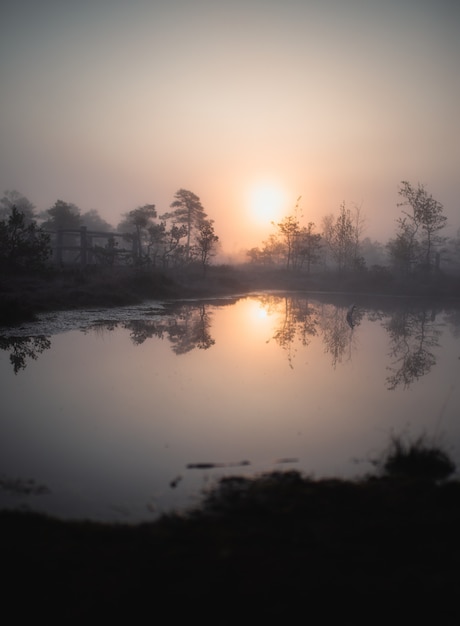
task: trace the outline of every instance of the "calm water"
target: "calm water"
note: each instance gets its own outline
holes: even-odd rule
[[[0,508],[29,508],[65,517],[131,521],[154,519],[159,513],[196,504],[202,491],[224,475],[294,468],[314,476],[354,477],[372,470],[371,460],[380,456],[393,432],[413,437],[424,434],[445,446],[457,462],[460,458],[460,309],[423,306],[412,301],[338,296],[264,294],[211,302],[189,301],[174,306],[155,302],[141,307],[46,315],[37,323],[0,334],[1,445],[0,460]]]

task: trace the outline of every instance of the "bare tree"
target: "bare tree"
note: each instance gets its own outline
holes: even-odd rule
[[[420,261],[428,273],[432,270],[434,254],[437,245],[443,240],[438,234],[446,225],[447,219],[443,214],[443,205],[432,197],[420,183],[415,188],[407,181],[402,181],[398,193],[404,200],[397,205],[403,207],[408,207],[410,211],[403,211],[403,217],[398,219],[400,233],[410,233],[410,241],[413,245],[412,254],[415,250],[415,240],[420,245]]]

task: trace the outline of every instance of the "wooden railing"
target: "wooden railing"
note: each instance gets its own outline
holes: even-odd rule
[[[80,229],[63,229],[56,231],[47,231],[51,236],[51,245],[53,253],[53,262],[57,265],[78,265],[83,268],[89,265],[118,265],[131,264],[137,260],[139,247],[136,238],[131,236],[131,247],[118,247],[117,238],[127,240],[125,234],[96,231],[90,231],[83,225]],[[102,240],[102,244],[98,245],[94,242]]]

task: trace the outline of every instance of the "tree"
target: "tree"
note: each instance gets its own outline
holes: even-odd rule
[[[300,260],[300,267],[306,262],[307,270],[307,274],[310,274],[311,265],[318,262],[322,245],[321,241],[322,239],[321,235],[313,232],[315,225],[313,222],[309,222],[307,227],[302,228],[299,239],[298,246],[298,253]]]
[[[213,220],[205,220],[199,227],[199,231],[196,240],[196,247],[203,270],[203,275],[205,275],[207,267],[209,264],[210,259],[215,253],[219,238],[215,233],[213,225]]]
[[[301,196],[298,197],[293,214],[287,216],[277,225],[280,235],[277,241],[279,250],[281,249],[284,253],[286,261],[286,269],[291,270],[301,269],[305,262],[307,263],[307,272],[309,273],[312,262],[317,262],[320,245],[321,235],[313,233],[314,223],[310,221],[307,227],[301,226],[300,221],[302,216],[299,206]]]
[[[170,229],[167,229],[165,220],[158,223],[152,224],[148,229],[149,236],[148,251],[148,255],[155,267],[158,259],[160,259],[164,270],[171,265],[177,265],[183,262],[185,245],[181,244],[181,240],[186,236],[187,230],[184,225],[178,226],[172,225]]]
[[[5,270],[37,270],[43,268],[51,253],[50,242],[50,237],[39,228],[35,222],[27,224],[24,214],[20,213],[14,205],[8,220],[0,221],[0,267]]]
[[[258,261],[264,265],[278,265],[285,260],[285,247],[282,241],[274,234],[270,234],[267,240],[262,242],[263,247],[258,257]]]
[[[390,257],[391,262],[395,269],[403,275],[409,275],[413,267],[420,255],[419,250],[420,246],[416,236],[418,229],[414,223],[406,218],[402,218],[398,220],[399,232],[397,232],[396,237],[388,242],[387,247]]]
[[[119,231],[127,233],[129,240],[134,241],[134,245],[137,249],[136,253],[138,257],[143,257],[143,244],[149,246],[149,228],[154,224],[153,220],[158,215],[154,204],[147,204],[132,210],[124,215],[122,220],[118,226]]]
[[[291,215],[285,217],[277,226],[280,232],[286,251],[286,268],[287,270],[295,268],[296,264],[295,254],[296,250],[296,242],[297,244],[301,232],[299,222],[296,216]]]
[[[415,189],[408,181],[402,181],[398,193],[404,199],[397,206],[408,207],[410,211],[403,211],[403,217],[398,220],[400,233],[409,232],[412,242],[417,240],[420,246],[420,262],[429,274],[434,263],[434,254],[437,245],[441,243],[442,239],[438,234],[446,225],[447,219],[443,214],[443,205],[433,198],[419,182]]]
[[[75,204],[66,202],[58,199],[51,208],[44,212],[43,216],[45,220],[41,225],[43,229],[52,231],[67,230],[78,230],[82,224],[82,221],[79,208]]]
[[[87,227],[89,231],[108,232],[113,231],[113,227],[101,217],[96,209],[91,209],[81,215],[81,219],[82,225]]]
[[[323,220],[323,237],[338,267],[339,273],[352,268],[355,260],[357,259],[357,241],[359,241],[359,236],[356,231],[356,224],[353,219],[351,211],[347,209],[344,201],[340,206],[339,214],[336,219],[333,215],[326,216]]]
[[[186,254],[187,262],[190,258],[191,244],[193,231],[198,232],[201,226],[205,221],[207,216],[201,203],[200,198],[190,191],[183,189],[179,189],[175,195],[175,199],[170,206],[174,211],[165,214],[160,217],[163,219],[168,219],[172,220],[174,224],[185,225],[187,229]]]
[[[17,191],[10,191],[6,190],[0,201],[0,219],[8,219],[14,206],[18,212],[23,214],[26,225],[36,220],[35,210],[35,206],[31,203],[29,199]]]

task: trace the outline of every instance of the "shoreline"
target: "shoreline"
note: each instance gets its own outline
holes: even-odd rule
[[[0,512],[0,526],[5,542],[3,556],[10,586],[34,601],[29,608],[32,613],[47,605],[49,592],[53,593],[51,612],[64,610],[75,619],[92,616],[140,618],[157,603],[174,619],[200,616],[205,624],[247,623],[250,616],[264,617],[270,623],[298,617],[299,610],[321,611],[322,619],[353,619],[355,624],[370,620],[368,600],[373,603],[371,623],[381,623],[406,611],[410,619],[426,617],[431,611],[440,624],[453,624],[460,614],[455,598],[458,585],[460,502],[460,483],[373,477],[352,481],[334,479],[312,480],[292,471],[270,473],[255,479],[227,478],[209,494],[202,507],[189,513],[164,515],[160,520],[134,525],[63,521],[30,512]]]
[[[32,276],[23,275],[0,277],[0,325],[7,326],[33,320],[37,313],[97,307],[111,307],[140,304],[152,298],[171,301],[239,296],[255,292],[272,290],[290,292],[296,291],[322,295],[394,298],[412,298],[460,303],[460,278],[443,276],[426,283],[391,281],[385,284],[379,284],[372,275],[339,277],[333,274],[313,275],[295,274],[281,270],[263,271],[245,268],[234,268],[226,266],[211,266],[206,277],[196,272],[164,272],[123,268],[102,269],[93,267],[86,271],[72,270]]]

